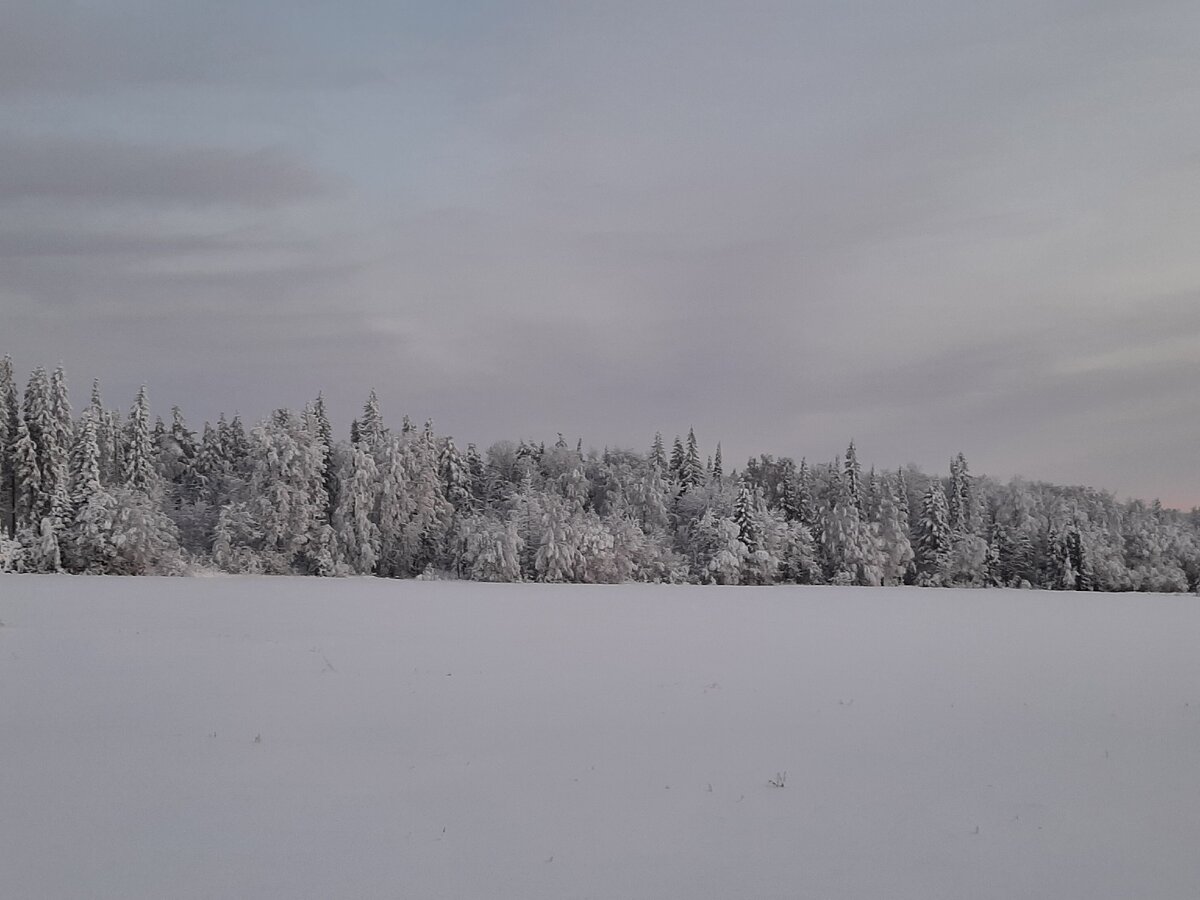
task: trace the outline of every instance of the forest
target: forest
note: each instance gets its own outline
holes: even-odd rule
[[[389,428],[373,389],[345,440],[335,436],[321,395],[301,410],[280,409],[253,427],[223,415],[195,431],[177,406],[166,419],[153,415],[144,385],[126,414],[106,406],[94,381],[89,402],[75,415],[63,369],[34,368],[22,392],[10,357],[0,362],[0,572],[181,575],[212,573],[443,578],[506,582],[898,585],[1038,588],[1064,590],[1183,592],[1200,584],[1200,509],[1184,512],[1137,500],[1122,502],[1106,491],[1015,479],[1005,484],[971,472],[962,453],[951,458],[948,475],[926,474],[914,466],[863,471],[854,442],[829,463],[763,455],[726,470],[720,444],[703,455],[693,430],[667,444],[658,433],[645,453],[627,449],[583,450],[582,442],[498,441],[482,452],[407,419]]]

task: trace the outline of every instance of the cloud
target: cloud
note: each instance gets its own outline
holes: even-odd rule
[[[23,200],[80,203],[122,203],[205,206],[219,204],[252,207],[271,207],[316,196],[327,187],[326,180],[280,147],[247,151],[191,146],[172,147],[106,140],[90,140],[56,136],[35,138],[0,133],[0,204]]]

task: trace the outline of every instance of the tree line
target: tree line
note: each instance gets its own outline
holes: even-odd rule
[[[581,442],[498,441],[483,452],[404,419],[397,429],[386,425],[373,390],[345,440],[335,437],[321,395],[301,410],[280,409],[250,429],[236,415],[192,430],[177,406],[166,420],[152,415],[144,385],[125,415],[105,405],[95,382],[87,405],[75,416],[63,370],[34,369],[21,392],[10,359],[0,361],[0,571],[105,574],[181,574],[209,570],[238,573],[456,578],[495,581],[981,586],[1118,591],[1187,591],[1200,584],[1200,509],[1185,513],[1136,500],[1121,503],[1109,492],[1016,479],[1006,484],[971,473],[962,453],[951,459],[948,476],[927,475],[915,467],[863,471],[854,442],[827,464],[762,455],[726,472],[720,445],[703,458],[693,430],[668,446],[657,434],[648,451],[583,449]]]

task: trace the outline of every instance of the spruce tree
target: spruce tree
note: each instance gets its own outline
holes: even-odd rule
[[[447,437],[442,445],[438,465],[445,497],[459,514],[470,510],[472,500],[470,472],[466,461],[458,451],[451,436]]]
[[[713,459],[712,470],[712,477],[716,484],[721,485],[723,476],[722,452],[720,443],[718,441]]]
[[[343,561],[354,574],[366,575],[374,572],[380,557],[380,531],[374,519],[378,498],[379,478],[374,458],[364,444],[350,445],[343,454],[342,467],[337,480],[341,486],[334,511],[332,525],[336,538],[336,545]]]
[[[32,524],[40,529],[41,520],[52,515],[56,496],[56,479],[63,474],[60,454],[54,443],[56,430],[51,409],[50,384],[44,368],[38,367],[32,372],[26,387],[24,398],[24,419],[36,460],[36,469],[40,477],[33,486],[34,496],[33,508],[30,516]]]
[[[734,506],[732,519],[738,526],[740,539],[750,554],[761,548],[761,532],[757,517],[755,500],[748,482],[743,478]]]
[[[143,384],[139,389],[130,413],[126,429],[127,447],[124,481],[128,488],[150,494],[155,493],[159,483],[158,475],[155,468],[147,388]]]
[[[952,541],[948,518],[946,496],[938,480],[933,478],[922,500],[921,514],[917,532],[917,555],[918,571],[923,583],[931,585],[940,584],[946,573]]]
[[[950,470],[951,474],[950,488],[947,498],[949,528],[953,534],[960,535],[971,531],[972,495],[968,465],[961,451],[951,462]]]
[[[845,476],[843,482],[845,492],[849,500],[857,509],[861,519],[865,511],[861,472],[861,466],[858,460],[855,446],[852,440],[846,452],[845,461]]]
[[[682,482],[686,456],[683,444],[678,434],[674,440],[670,463],[670,473],[672,480],[678,483]]]
[[[100,460],[95,411],[90,408],[82,419],[71,457],[69,480],[69,509],[66,515],[61,543],[63,562],[71,572],[110,572],[116,549],[114,534],[117,505],[101,483]]]
[[[813,497],[812,476],[805,457],[802,458],[796,474],[794,493],[792,502],[795,520],[800,522],[811,530],[816,525],[815,506]]]
[[[324,461],[322,468],[322,476],[327,504],[325,514],[326,520],[332,522],[333,508],[337,493],[337,484],[336,463],[333,452],[334,448],[333,432],[327,412],[322,393],[319,392],[311,407],[319,443],[323,451]]]
[[[371,453],[377,455],[382,452],[387,430],[384,424],[376,391],[372,388],[364,405],[358,429],[359,441],[365,444]]]
[[[42,498],[41,477],[35,445],[23,414],[18,413],[16,439],[13,445],[12,465],[14,474],[14,535],[26,529],[36,530],[40,524],[39,507]]]
[[[909,537],[907,517],[903,515],[894,497],[892,487],[886,478],[881,486],[879,513],[879,527],[883,558],[882,580],[884,585],[896,585],[910,582],[914,569],[914,554]]]
[[[661,432],[656,432],[648,461],[662,472],[667,472],[667,461]]]
[[[0,361],[0,537],[5,534],[14,538],[17,530],[16,521],[17,476],[16,461],[16,446],[20,408],[12,361],[8,355]]]
[[[680,483],[685,491],[694,487],[700,483],[702,471],[694,429],[689,428],[687,442],[679,477]]]

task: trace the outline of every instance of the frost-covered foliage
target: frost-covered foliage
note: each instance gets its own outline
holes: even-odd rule
[[[667,446],[657,433],[646,453],[618,449],[584,452],[580,442],[499,441],[482,452],[404,419],[399,429],[389,427],[373,390],[345,441],[336,438],[322,396],[300,411],[279,410],[248,431],[237,416],[191,428],[178,407],[166,419],[153,417],[148,390],[140,388],[126,416],[105,406],[97,383],[78,418],[72,412],[64,370],[34,369],[22,395],[9,359],[0,360],[0,571],[173,575],[195,570],[277,574],[360,575],[586,583],[673,582],[750,585],[809,584],[1039,587],[1059,590],[1180,591],[1200,589],[1200,509],[1187,514],[1089,489],[1014,480],[1006,486],[971,473],[962,453],[951,459],[948,478],[929,476],[912,467],[880,473],[862,466],[855,444],[826,465],[764,455],[727,470],[719,443],[705,462],[694,429]]]

